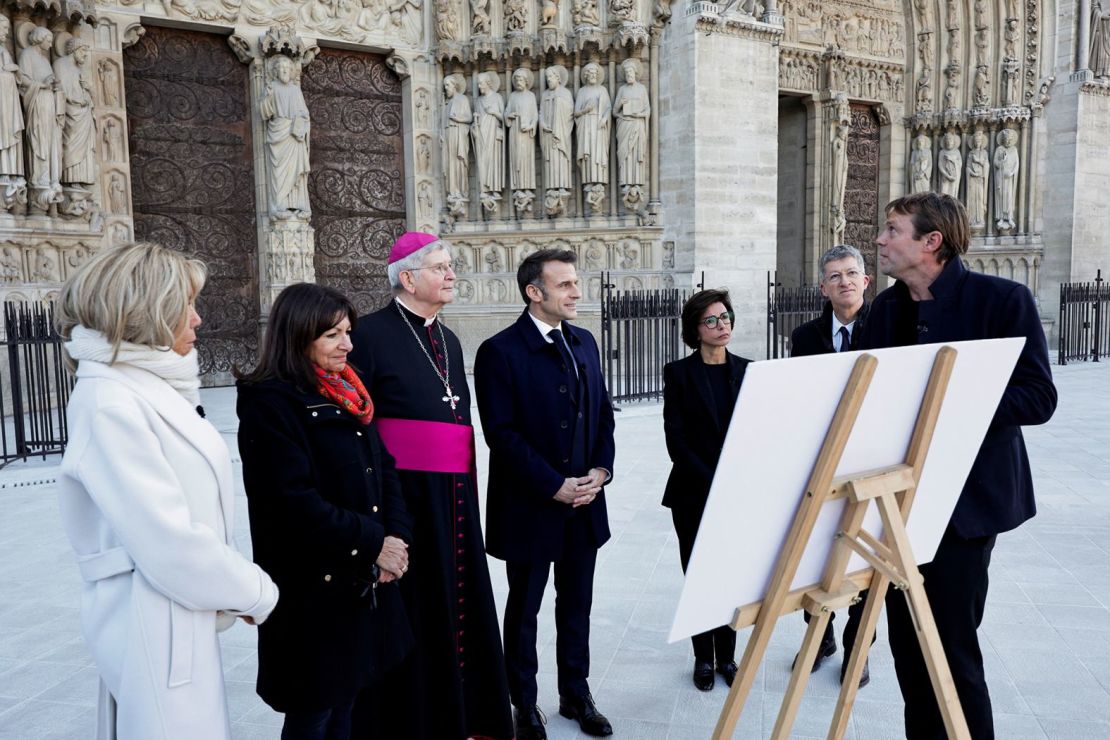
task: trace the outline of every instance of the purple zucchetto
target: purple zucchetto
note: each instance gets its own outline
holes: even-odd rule
[[[403,234],[394,242],[388,258],[388,263],[392,264],[401,260],[426,246],[440,240],[438,236],[422,232],[409,231]]]

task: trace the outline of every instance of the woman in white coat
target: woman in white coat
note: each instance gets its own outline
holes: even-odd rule
[[[63,524],[74,549],[83,583],[82,631],[101,677],[97,737],[125,740],[218,740],[231,737],[217,633],[241,617],[252,625],[263,621],[277,604],[278,592],[268,574],[236,551],[232,539],[233,488],[229,453],[218,431],[199,415],[197,354],[193,346],[200,320],[193,303],[206,278],[204,264],[157,245],[141,243],[103,250],[64,284],[58,304],[57,324],[76,383],[68,408],[69,442],[58,483]]]

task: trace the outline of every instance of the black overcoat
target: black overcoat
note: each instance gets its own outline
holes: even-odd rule
[[[950,260],[929,288],[933,300],[913,302],[905,283],[897,282],[874,299],[859,349],[1008,337],[1025,337],[1025,343],[970,472],[949,524],[963,538],[983,537],[1011,530],[1036,514],[1034,492],[1027,454],[1020,426],[1046,423],[1052,417],[1058,400],[1051,374],[1046,339],[1032,294],[1025,286],[1013,281],[968,271],[959,258]]]
[[[413,642],[396,583],[379,584],[372,599],[365,587],[387,534],[411,540],[411,525],[390,455],[381,443],[373,423],[363,426],[350,414],[316,393],[302,393],[290,384],[271,379],[257,384],[238,383],[239,443],[255,561],[272,576],[280,591],[278,606],[259,629],[257,690],[262,699],[279,712],[320,710],[351,701],[358,692],[403,657]]]
[[[790,357],[809,356],[834,352],[832,329],[833,308],[831,302],[826,299],[821,316],[799,326],[791,333]],[[851,333],[851,340],[849,350],[859,349],[859,344],[867,319],[870,307],[865,301],[856,316],[856,322]]]

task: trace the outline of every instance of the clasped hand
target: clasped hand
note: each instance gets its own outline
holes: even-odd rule
[[[562,503],[569,504],[574,508],[591,503],[595,499],[607,477],[606,472],[599,468],[593,468],[587,476],[566,478],[560,488],[556,493],[554,499]]]
[[[392,536],[385,536],[380,554],[375,562],[381,570],[379,582],[388,583],[400,578],[407,571],[408,565],[407,544],[399,538]]]

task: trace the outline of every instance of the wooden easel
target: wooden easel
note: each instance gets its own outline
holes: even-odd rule
[[[860,589],[870,588],[855,645],[851,652],[828,737],[837,740],[844,735],[883,601],[890,586],[904,591],[949,739],[971,740],[905,527],[956,358],[956,349],[944,346],[937,352],[903,464],[833,478],[879,361],[870,353],[858,357],[832,420],[763,601],[737,608],[731,627],[737,630],[754,625],[737,674],[713,734],[714,740],[730,739],[779,617],[802,608],[812,615],[772,733],[772,739],[788,739],[823,634],[832,611],[858,601]],[[820,583],[790,592],[790,586],[813,532],[819,512],[827,502],[840,499],[848,501]],[[878,505],[884,529],[882,541],[860,528],[871,501]],[[869,570],[846,574],[851,554],[858,553],[872,566]]]

